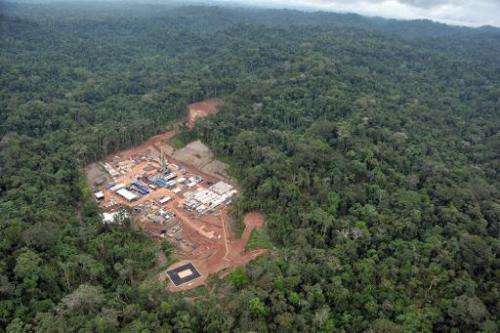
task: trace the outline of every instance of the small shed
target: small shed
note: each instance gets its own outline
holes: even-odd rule
[[[104,198],[104,192],[102,191],[97,191],[99,192],[95,192],[94,195],[97,200],[103,200]]]

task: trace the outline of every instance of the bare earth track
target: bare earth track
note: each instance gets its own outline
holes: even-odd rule
[[[244,251],[253,229],[262,227],[264,219],[261,213],[253,212],[247,214],[244,221],[245,225],[245,229],[243,235],[240,239],[236,239],[234,233],[230,230],[228,218],[226,214],[222,215],[220,220],[224,229],[224,233],[223,242],[219,243],[214,252],[205,258],[194,258],[182,260],[170,266],[167,270],[171,270],[191,262],[201,274],[200,277],[188,283],[178,286],[171,284],[167,287],[170,291],[174,292],[192,289],[205,284],[206,278],[212,274],[220,272],[229,271],[236,267],[243,266],[260,255],[264,254],[267,250],[263,249],[259,249],[248,252]],[[158,276],[161,282],[168,279],[166,270]]]

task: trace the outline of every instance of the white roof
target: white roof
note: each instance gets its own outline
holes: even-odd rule
[[[171,200],[171,197],[170,196],[166,196],[162,198],[159,200],[160,205],[161,204],[165,203]]]
[[[127,200],[130,201],[134,200],[138,198],[138,195],[124,188],[123,188],[119,190],[118,189],[117,194],[118,194],[123,197]]]
[[[108,172],[111,176],[115,177],[116,176],[120,174],[109,164],[107,163],[104,163],[104,167]]]
[[[116,221],[116,219],[119,214],[118,210],[113,212],[108,213],[104,212],[103,215],[103,223],[114,223],[116,222],[120,223],[123,221]],[[122,217],[127,217],[126,211],[125,213],[124,211]]]
[[[201,205],[196,208],[196,211],[199,213],[203,213],[208,207],[204,204]]]
[[[191,275],[193,275],[193,271],[189,268],[179,272],[178,275],[181,279],[187,277]]]
[[[119,183],[110,188],[110,190],[115,192],[121,189],[125,188],[125,184],[121,183]]]
[[[101,199],[104,198],[104,194],[103,191],[97,191],[99,192],[95,192],[94,194],[97,199]]]
[[[115,217],[118,213],[119,212],[105,213],[107,212],[103,213],[103,222],[106,223],[114,223],[115,221]]]
[[[204,204],[208,204],[217,199],[219,196],[215,193],[210,190],[206,189],[201,189],[195,192],[194,193],[193,198],[198,201]]]
[[[167,175],[163,177],[167,180],[169,180],[175,178],[176,178],[176,174],[174,173],[170,173]]]

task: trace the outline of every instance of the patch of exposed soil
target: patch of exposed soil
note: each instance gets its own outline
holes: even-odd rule
[[[176,150],[169,144],[169,140],[177,133],[177,128],[151,138],[139,146],[108,156],[104,161],[89,165],[86,169],[88,180],[95,189],[103,193],[104,197],[98,201],[103,211],[111,213],[123,207],[128,209],[135,224],[140,227],[156,242],[166,238],[174,245],[176,254],[180,261],[172,265],[158,276],[160,281],[169,281],[167,271],[191,262],[202,275],[189,282],[176,287],[172,282],[166,287],[173,292],[191,289],[204,284],[208,275],[220,273],[225,274],[235,267],[244,265],[268,250],[260,249],[246,252],[245,248],[253,229],[262,227],[264,220],[261,214],[256,212],[248,213],[244,218],[245,229],[241,238],[237,239],[230,227],[229,206],[232,200],[226,200],[215,208],[203,213],[186,209],[187,198],[195,191],[205,191],[218,182],[222,181],[237,191],[237,184],[227,177],[225,164],[214,159],[214,155],[209,148],[199,141],[192,142],[182,149]],[[137,194],[137,198],[128,200],[117,194],[117,190],[112,188],[118,183],[133,191],[131,185],[139,180],[148,186],[147,194]],[[163,174],[165,165],[175,176],[178,181],[174,188],[158,187],[147,180]],[[190,110],[194,110],[194,118],[216,112],[220,102],[216,100],[209,100],[191,105]],[[158,253],[158,263],[163,264],[167,261],[163,254]],[[201,182],[194,184],[185,181],[198,176]],[[166,202],[160,202],[168,197]]]
[[[192,128],[194,125],[197,119],[203,118],[211,114],[214,114],[218,112],[222,103],[219,99],[213,98],[212,99],[208,99],[204,101],[191,104],[188,107],[188,117],[187,121],[188,127]]]
[[[229,226],[229,215],[226,213],[220,215],[219,221],[223,230],[223,242],[219,244],[213,253],[207,257],[203,258],[194,258],[183,260],[172,265],[164,272],[159,275],[160,282],[168,279],[166,271],[174,269],[191,262],[197,269],[201,275],[200,277],[180,286],[176,286],[173,284],[169,284],[168,289],[173,292],[189,290],[205,284],[207,278],[212,274],[216,274],[220,272],[224,275],[236,267],[243,266],[268,251],[264,249],[258,249],[246,252],[245,249],[253,230],[262,228],[264,221],[262,214],[255,212],[251,212],[246,215],[244,221],[245,225],[245,229],[240,239],[236,239]]]

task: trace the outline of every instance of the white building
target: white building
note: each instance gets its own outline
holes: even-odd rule
[[[104,224],[109,224],[118,223],[118,224],[122,223],[124,219],[128,217],[127,213],[125,211],[121,210],[119,211],[110,212],[108,213],[104,212],[102,215],[102,220]]]
[[[119,183],[110,188],[110,191],[117,192],[117,191],[126,187],[126,185],[122,183]]]
[[[116,192],[116,193],[124,198],[128,201],[133,201],[139,198],[140,197],[136,194],[124,188],[121,189]]]
[[[105,169],[113,178],[118,176],[120,175],[118,171],[117,171],[108,163],[104,163],[103,165]]]
[[[194,199],[204,204],[209,204],[214,201],[218,198],[218,195],[210,190],[206,189],[201,189],[199,190],[194,192],[193,199]]]
[[[164,204],[168,202],[172,199],[170,196],[164,196],[166,197],[162,197],[158,202],[158,203],[163,205]]]

